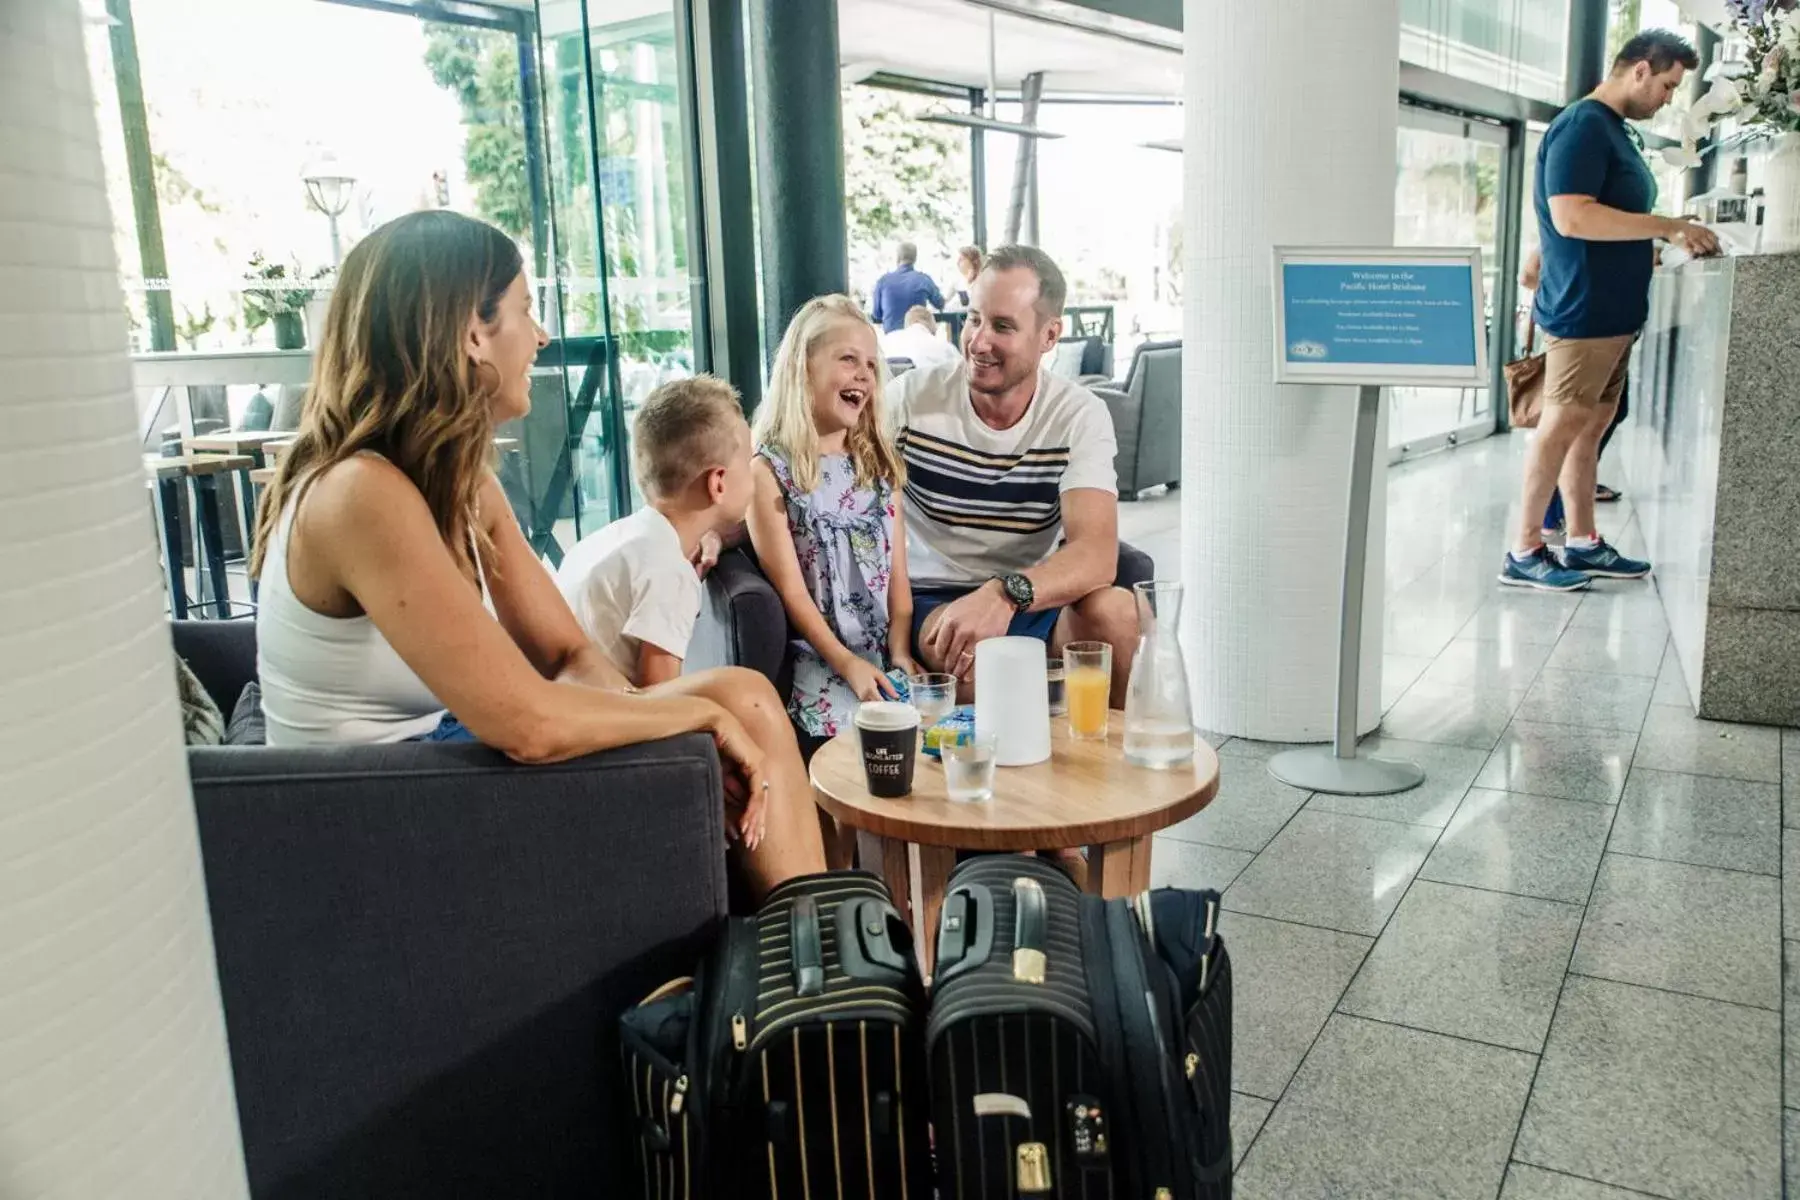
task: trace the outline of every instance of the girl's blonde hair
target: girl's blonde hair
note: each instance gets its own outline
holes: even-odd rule
[[[845,294],[816,297],[805,304],[792,318],[777,350],[767,394],[755,415],[752,432],[757,446],[768,445],[783,453],[798,488],[809,492],[818,485],[818,433],[813,414],[809,359],[815,347],[839,325],[850,321],[873,331],[857,303]],[[869,487],[881,481],[896,489],[904,483],[904,467],[888,428],[885,407],[886,364],[883,359],[878,365],[870,403],[864,406],[856,425],[846,435],[846,450],[853,463],[857,487]]]
[[[303,405],[300,430],[261,501],[251,573],[258,574],[280,515],[292,497],[295,504],[322,471],[365,450],[377,452],[409,477],[426,500],[444,542],[459,561],[467,562],[472,540],[485,561],[491,559],[485,535],[473,522],[477,495],[492,458],[492,398],[501,381],[491,366],[474,362],[464,345],[471,315],[493,322],[501,298],[524,269],[520,253],[510,238],[490,225],[444,209],[409,214],[384,224],[356,245],[342,263]]]

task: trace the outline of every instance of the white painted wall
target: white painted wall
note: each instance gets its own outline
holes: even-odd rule
[[[0,1197],[40,1200],[212,1200],[247,1193],[153,534],[137,446],[124,314],[78,4],[73,0],[0,1],[0,788]]]
[[[1327,740],[1332,731],[1339,588],[1355,394],[1348,388],[1279,387],[1272,383],[1271,247],[1278,244],[1392,245],[1394,225],[1398,0],[1283,0],[1278,4],[1186,0],[1185,354],[1181,577],[1189,588],[1182,625],[1198,726],[1226,734],[1281,741]],[[1372,501],[1359,728],[1379,723],[1386,490],[1385,466],[1378,461]]]

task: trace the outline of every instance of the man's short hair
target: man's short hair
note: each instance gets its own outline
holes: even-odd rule
[[[1650,29],[1639,33],[1626,42],[1615,57],[1611,68],[1614,73],[1629,69],[1639,62],[1648,62],[1653,74],[1661,75],[1678,64],[1691,71],[1699,68],[1699,57],[1694,47],[1681,35],[1665,29]]]
[[[903,325],[919,325],[930,331],[935,332],[936,324],[935,316],[930,308],[922,304],[913,306],[907,310],[904,316]]]
[[[900,242],[897,248],[897,262],[902,265],[910,265],[916,263],[918,253],[916,244],[909,242]]]
[[[679,493],[703,472],[725,464],[736,449],[736,426],[743,416],[739,395],[729,383],[706,374],[662,384],[649,395],[635,416],[632,443],[634,466],[640,487],[652,497],[670,497]]]
[[[1024,245],[1006,245],[991,251],[982,263],[982,270],[999,272],[1017,268],[1029,269],[1038,280],[1039,294],[1034,306],[1042,323],[1057,318],[1062,312],[1067,297],[1067,288],[1064,276],[1051,257],[1038,248]]]

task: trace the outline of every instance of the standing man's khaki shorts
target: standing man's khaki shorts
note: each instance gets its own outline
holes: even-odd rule
[[[1621,397],[1626,376],[1630,349],[1637,335],[1631,334],[1602,338],[1563,338],[1545,334],[1545,369],[1543,403],[1545,407],[1558,406],[1589,408],[1616,403]]]

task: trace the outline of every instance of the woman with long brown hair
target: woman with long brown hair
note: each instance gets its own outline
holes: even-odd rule
[[[490,463],[494,427],[529,411],[529,369],[547,338],[536,319],[517,246],[492,226],[443,210],[398,217],[359,242],[342,264],[303,408],[302,428],[262,502],[257,541],[259,671],[271,745],[476,739],[524,763],[544,763],[688,732],[710,732],[726,765],[728,832],[744,844],[743,867],[758,895],[787,878],[825,868],[808,782],[782,702],[762,675],[738,669],[703,672],[635,693],[584,638],[572,614],[520,531]]]

